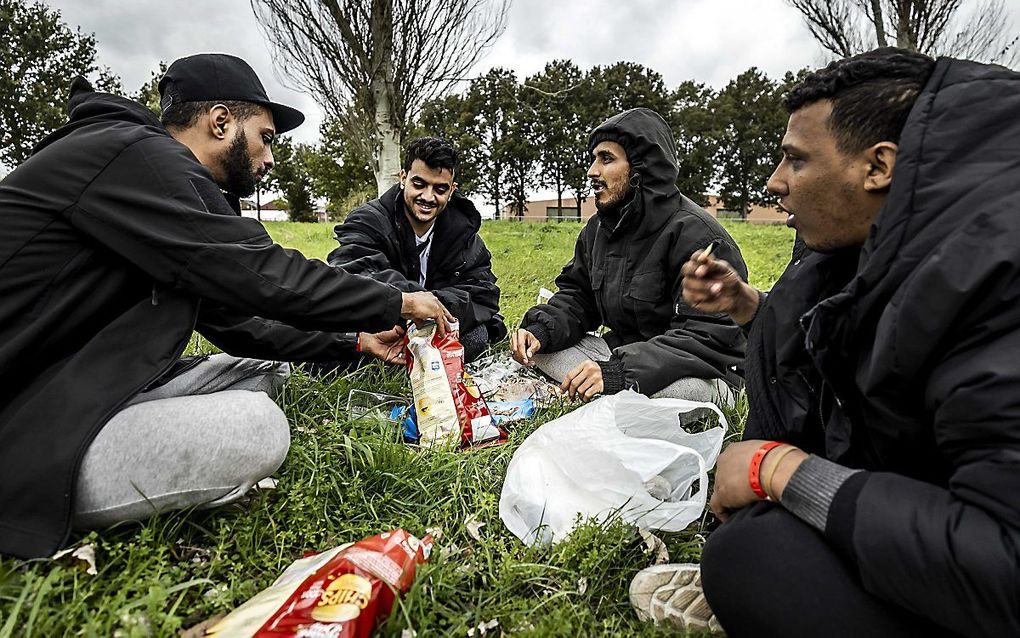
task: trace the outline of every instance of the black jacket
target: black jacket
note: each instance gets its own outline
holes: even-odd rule
[[[612,219],[603,212],[591,217],[577,239],[574,256],[556,279],[558,290],[547,304],[535,306],[526,313],[521,325],[540,341],[543,353],[561,350],[579,342],[586,333],[604,324],[613,331],[604,337],[614,351],[611,360],[602,364],[605,394],[632,388],[649,395],[684,377],[724,378],[735,384],[740,381],[733,368],[743,360],[745,337],[726,315],[711,315],[690,308],[683,300],[680,270],[691,254],[718,239],[719,245],[713,254],[731,263],[746,281],[746,266],[732,238],[716,220],[680,193],[675,184],[678,168],[675,146],[669,127],[656,112],[641,108],[623,112],[599,126],[590,137],[589,150],[607,139],[621,144],[640,182],[634,189],[634,198]]]
[[[281,357],[330,348],[337,336],[301,333],[302,329],[336,331],[387,328],[399,320],[401,293],[391,286],[341,272],[274,244],[258,221],[237,217],[207,171],[185,146],[172,139],[144,106],[120,97],[94,92],[81,80],[72,89],[69,123],[44,140],[33,156],[0,182],[0,393],[0,553],[32,558],[51,554],[67,540],[77,472],[85,450],[99,430],[125,402],[173,367],[196,326],[232,354]],[[275,347],[267,347],[266,337],[280,326],[271,320],[287,322]]]
[[[892,188],[854,269],[838,263],[833,277],[805,275],[808,257],[791,265],[754,323],[747,366],[752,415],[747,438],[792,438],[811,451],[848,466],[868,470],[851,476],[837,492],[830,511],[825,535],[856,567],[867,591],[965,635],[1020,636],[1020,180],[1020,74],[998,67],[942,58],[913,109],[902,134]],[[795,382],[798,368],[817,378],[816,398],[807,385]],[[770,333],[777,335],[771,341],[774,357],[755,355]],[[785,394],[780,402],[761,401],[764,394]],[[805,417],[800,406],[813,403],[814,417]],[[809,256],[832,265],[839,257]]]
[[[496,284],[497,279],[492,271],[491,256],[479,234],[481,218],[473,203],[458,192],[454,192],[447,208],[438,217],[435,223],[425,285],[419,285],[421,271],[414,233],[403,212],[402,191],[397,184],[380,197],[352,211],[343,223],[335,226],[335,237],[340,245],[328,255],[328,264],[390,284],[406,292],[431,290],[459,321],[461,333],[485,324],[492,344],[503,338],[507,331],[499,310],[500,291]]]

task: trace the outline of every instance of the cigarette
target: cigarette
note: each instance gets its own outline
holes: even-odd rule
[[[719,241],[713,240],[703,251],[701,257],[703,259],[711,255],[713,251],[716,247]]]

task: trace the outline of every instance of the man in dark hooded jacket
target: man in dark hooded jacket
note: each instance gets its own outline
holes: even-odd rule
[[[686,266],[685,295],[692,304],[753,319],[746,365],[750,412],[743,441],[728,447],[719,458],[711,509],[726,522],[710,536],[702,556],[703,593],[729,636],[1020,636],[1020,192],[1016,171],[1020,160],[1020,74],[998,67],[885,48],[831,64],[805,78],[785,99],[791,115],[783,144],[784,158],[769,182],[800,238],[793,260],[766,299],[758,304],[725,263],[698,255]],[[636,579],[639,599],[679,600],[671,592],[693,568],[674,565]]]
[[[556,280],[558,290],[547,303],[530,308],[512,339],[511,348],[515,359],[526,365],[535,365],[558,381],[566,392],[586,399],[630,388],[651,396],[730,402],[740,379],[735,370],[744,356],[744,334],[726,315],[701,312],[689,306],[682,298],[680,269],[694,251],[713,245],[714,253],[735,266],[744,280],[748,276],[739,250],[722,225],[677,190],[678,161],[671,131],[660,115],[644,107],[620,113],[597,127],[590,136],[588,149],[594,160],[588,172],[598,213],[590,219],[577,240],[574,256]],[[601,338],[585,334],[601,326],[611,329]]]
[[[0,415],[0,553],[24,557],[49,556],[67,541],[71,527],[94,527],[144,517],[165,509],[220,504],[234,499],[281,464],[290,442],[285,415],[267,395],[287,374],[277,365],[220,355],[210,360],[179,361],[195,328],[231,355],[292,359],[338,356],[338,331],[387,329],[403,318],[447,320],[448,312],[428,293],[404,293],[391,286],[334,269],[274,244],[257,221],[238,217],[220,188],[242,197],[252,191],[259,176],[272,168],[272,137],[301,123],[301,113],[270,101],[253,70],[239,58],[208,53],[175,61],[160,83],[163,123],[144,106],[125,98],[95,92],[80,78],[72,88],[69,122],[42,141],[30,158],[0,182]]]
[[[412,140],[406,148],[399,182],[380,197],[354,210],[334,231],[339,246],[329,254],[328,263],[352,273],[366,275],[407,292],[428,290],[435,294],[457,319],[466,362],[473,361],[490,345],[506,337],[506,328],[499,310],[500,292],[492,271],[491,256],[478,232],[481,226],[481,217],[472,202],[457,191],[458,154],[449,142],[440,138],[425,137]],[[362,334],[350,339],[351,360],[360,361],[354,354],[355,349],[389,362],[402,363],[402,337],[399,330],[376,335]]]

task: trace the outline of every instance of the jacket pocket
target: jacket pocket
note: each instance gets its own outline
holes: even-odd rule
[[[632,278],[629,288],[626,294],[632,301],[638,327],[645,338],[650,338],[668,329],[672,315],[673,304],[666,290],[664,278],[661,272],[636,273]]]
[[[656,272],[651,272],[647,273],[638,273],[633,276],[629,290],[627,294],[637,301],[656,304],[669,302],[664,292],[665,284],[662,273]]]

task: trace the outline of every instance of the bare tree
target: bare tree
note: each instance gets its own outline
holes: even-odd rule
[[[857,0],[786,0],[790,5],[800,11],[809,30],[823,48],[839,57],[847,57],[875,47],[892,45],[934,56],[949,55],[1014,66],[1020,58],[1020,36],[1013,30],[1005,0]]]
[[[451,89],[505,30],[510,0],[249,0],[273,51],[275,65],[282,80],[310,93],[326,112],[342,123],[351,141],[372,161],[379,193],[397,182],[404,135],[426,101]]]

